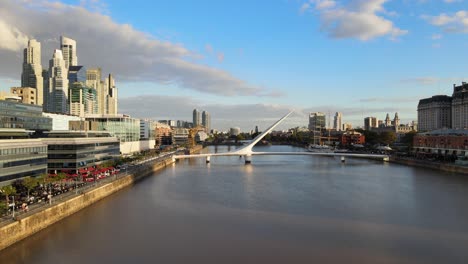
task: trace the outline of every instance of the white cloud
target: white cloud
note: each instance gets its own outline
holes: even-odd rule
[[[438,40],[442,38],[443,36],[440,34],[433,34],[431,37],[431,39],[436,40]]]
[[[445,32],[450,33],[468,33],[468,11],[461,10],[453,14],[447,14],[443,13],[439,15],[435,16],[423,16],[421,17],[431,24],[435,26],[441,27]]]
[[[345,5],[338,5],[337,2],[329,0],[314,0],[310,2],[315,4],[315,8],[319,13],[321,20],[321,30],[326,32],[333,38],[356,38],[365,41],[379,37],[387,36],[393,40],[409,32],[399,28],[394,25],[392,21],[384,17],[384,15],[391,16],[396,16],[395,12],[385,10],[383,6],[387,0],[351,0]]]
[[[0,0],[0,56],[2,60],[0,67],[0,76],[19,79],[22,55],[19,51],[26,46],[27,36],[37,38],[42,44],[43,65],[49,60],[54,49],[58,47],[57,43],[49,40],[57,39],[62,34],[77,40],[77,50],[80,64],[87,66],[101,66],[104,72],[113,72],[118,81],[146,81],[162,83],[173,83],[182,88],[223,96],[264,96],[277,95],[278,93],[249,83],[232,75],[228,72],[204,65],[200,61],[201,55],[188,49],[183,44],[166,41],[162,41],[147,33],[138,30],[127,24],[119,24],[110,17],[96,11],[92,12],[82,6],[70,5],[58,2],[40,1],[24,1]],[[100,6],[98,2],[92,0],[85,3]]]
[[[224,53],[220,52],[218,52],[217,55],[217,59],[219,63],[222,63],[224,61],[225,55]]]

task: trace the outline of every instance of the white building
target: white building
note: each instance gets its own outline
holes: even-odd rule
[[[53,57],[49,62],[49,84],[47,98],[47,107],[45,108],[47,112],[68,114],[69,112],[68,106],[69,94],[68,70],[65,66],[65,62],[63,58],[62,50],[55,50]]]
[[[418,105],[418,126],[420,132],[428,131],[451,127],[452,98],[450,96],[442,95],[437,95],[429,98],[421,99]]]
[[[236,136],[240,134],[241,133],[241,129],[238,127],[232,127],[234,128],[230,128],[230,135],[232,136]]]
[[[70,126],[69,122],[72,121],[84,121],[84,118],[81,118],[77,116],[67,115],[62,114],[48,113],[44,112],[43,114],[42,112],[42,116],[51,118],[52,120],[52,130],[70,130]]]
[[[76,41],[72,39],[62,36],[60,38],[60,45],[64,60],[65,60],[65,66],[68,70],[69,66],[76,66],[78,65],[78,61],[76,47]]]
[[[28,46],[24,50],[23,69],[21,77],[21,87],[31,87],[36,89],[35,104],[43,106],[44,94],[43,79],[42,75],[41,54],[41,43],[34,39],[28,40]]]

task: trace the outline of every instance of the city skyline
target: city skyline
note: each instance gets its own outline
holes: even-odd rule
[[[462,22],[467,13],[463,11],[464,1],[350,1],[284,1],[270,2],[267,8],[260,9],[262,3],[250,3],[249,8],[243,8],[247,2],[238,2],[232,6],[208,1],[184,4],[160,2],[151,3],[135,2],[137,9],[122,3],[99,1],[28,2],[4,1],[0,4],[1,9],[0,29],[4,32],[5,40],[0,46],[0,55],[3,61],[0,67],[0,89],[6,91],[21,84],[22,51],[31,37],[42,43],[42,67],[47,68],[47,61],[60,43],[59,35],[63,35],[76,40],[79,50],[80,64],[91,67],[99,65],[107,72],[113,72],[119,82],[119,112],[142,118],[165,119],[189,119],[189,112],[195,108],[204,109],[213,114],[212,127],[224,130],[230,127],[229,122],[244,129],[253,129],[253,125],[263,126],[292,108],[298,112],[284,127],[306,126],[309,112],[341,113],[343,113],[343,123],[351,123],[355,126],[363,126],[364,117],[399,112],[402,124],[417,119],[417,100],[439,94],[451,95],[452,83],[459,84],[467,79],[468,66],[463,64],[467,43],[465,38],[468,28]],[[226,17],[219,15],[227,6],[233,12]],[[74,22],[57,23],[67,16],[75,17]],[[260,19],[256,19],[253,10],[265,10]],[[230,21],[234,16],[249,19],[237,19],[235,28]],[[187,14],[198,14],[188,24]],[[260,118],[248,119],[253,113]],[[149,104],[151,108],[137,109]],[[214,18],[217,26],[211,24]],[[117,62],[125,59],[125,64]]]

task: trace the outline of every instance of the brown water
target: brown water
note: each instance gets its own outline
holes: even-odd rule
[[[468,177],[435,171],[365,160],[349,160],[342,165],[338,158],[295,156],[253,156],[253,165],[245,165],[239,157],[212,157],[211,164],[206,165],[204,160],[182,161],[172,167],[155,174],[120,192],[1,252],[0,263],[258,263],[468,263]],[[262,147],[261,151],[301,151],[301,149],[285,146]],[[228,147],[219,147],[218,151],[225,151]]]

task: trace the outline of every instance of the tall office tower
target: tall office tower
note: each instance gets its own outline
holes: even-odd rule
[[[209,133],[211,126],[211,117],[209,113],[210,112],[204,111],[202,113],[202,124],[205,128],[205,130],[208,134]]]
[[[379,123],[378,119],[375,117],[366,117],[364,120],[364,129],[367,130],[372,130],[372,128],[377,128]]]
[[[337,131],[341,131],[342,129],[342,113],[340,112],[336,112],[336,113],[334,117],[334,124],[333,128]]]
[[[96,91],[97,97],[97,114],[105,114],[106,110],[106,102],[105,104],[106,95],[104,92],[104,84],[101,80],[101,69],[99,68],[88,68],[86,71],[86,85],[89,86],[93,87]]]
[[[202,125],[201,120],[200,111],[198,109],[194,109],[193,112],[193,126],[195,127],[199,125]]]
[[[309,130],[312,131],[320,131],[325,128],[326,128],[326,117],[324,113],[318,112],[314,112],[316,113],[310,113],[309,118]]]
[[[385,125],[386,127],[390,127],[391,126],[391,122],[388,112],[385,119]]]
[[[67,114],[69,113],[68,102],[69,93],[68,76],[68,71],[65,66],[65,62],[63,58],[62,50],[55,50],[53,57],[49,62],[49,82],[48,93],[47,106],[46,111],[54,113],[62,113]]]
[[[76,49],[76,41],[72,39],[62,36],[60,38],[60,45],[63,55],[63,57],[65,61],[65,66],[67,69],[71,66],[76,66],[78,65],[78,61]]]
[[[400,120],[397,112],[396,112],[394,117],[393,124],[395,127],[399,127],[400,123]]]
[[[70,114],[77,116],[84,117],[89,114],[95,114],[97,111],[96,95],[96,91],[93,87],[88,87],[82,82],[75,82],[70,85]]]
[[[111,74],[109,74],[105,81],[106,98],[106,110],[105,114],[115,115],[118,111],[118,104],[117,89],[115,85],[115,80]]]
[[[462,82],[461,86],[454,85],[454,89],[452,97],[452,102],[451,121],[452,119],[451,127],[455,129],[468,129],[468,83]]]
[[[21,87],[31,87],[36,89],[35,104],[43,106],[44,96],[44,90],[42,73],[41,56],[41,43],[34,39],[28,40],[28,46],[24,50],[23,69],[21,79]]]

